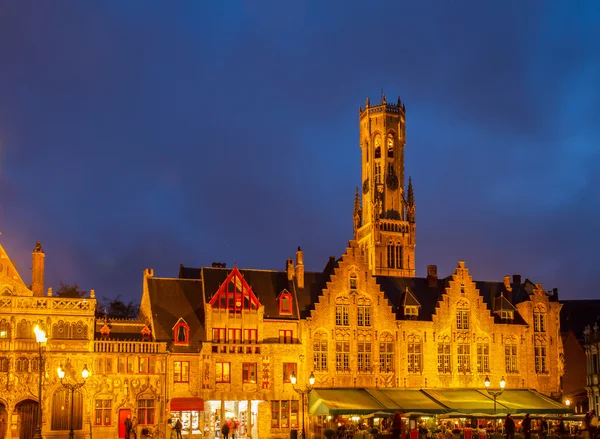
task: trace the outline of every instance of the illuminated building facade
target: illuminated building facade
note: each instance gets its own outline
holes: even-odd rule
[[[73,377],[86,363],[92,374],[73,400],[76,437],[123,437],[123,421],[129,415],[138,419],[138,435],[144,429],[165,436],[170,419],[181,418],[184,435],[214,438],[225,419],[237,419],[239,437],[289,437],[290,429],[300,427],[302,409],[289,377],[293,372],[298,378],[297,388],[306,388],[309,375],[314,372],[317,388],[385,388],[408,389],[435,388],[482,388],[486,376],[496,383],[504,376],[508,388],[532,388],[554,397],[560,397],[564,358],[559,319],[558,295],[516,275],[494,282],[476,281],[462,260],[452,274],[439,278],[435,265],[428,266],[426,278],[415,277],[416,214],[415,194],[411,183],[404,189],[405,106],[401,103],[388,104],[383,96],[382,103],[360,110],[360,139],[362,163],[362,187],[355,197],[353,238],[340,258],[330,258],[321,272],[305,272],[304,253],[300,248],[281,271],[227,268],[222,264],[199,268],[180,267],[178,278],[156,278],[152,269],[144,270],[139,320],[117,321],[95,316],[96,302],[93,293],[87,299],[66,299],[43,295],[43,252],[40,245],[33,252],[32,288],[26,287],[3,250],[0,259],[0,407],[5,427],[0,436],[27,439],[37,403],[36,345],[31,326],[37,323],[48,331],[43,392],[43,437],[63,436],[71,420],[66,409],[70,401],[55,372],[61,363]]]

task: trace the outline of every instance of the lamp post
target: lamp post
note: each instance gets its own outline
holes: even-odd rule
[[[301,398],[302,412],[302,422],[301,427],[302,435],[302,439],[305,439],[304,417],[304,407],[305,403],[304,400],[305,396],[307,397],[314,387],[315,379],[314,372],[311,372],[309,379],[309,385],[304,389],[300,389],[296,387],[297,379],[296,375],[292,372],[290,376],[290,380],[292,384],[294,390],[299,394]]]
[[[81,372],[83,380],[82,382],[69,383],[65,383],[63,380],[65,376],[65,372],[61,364],[57,370],[58,375],[60,379],[62,386],[71,392],[70,423],[70,427],[69,438],[72,439],[74,438],[73,422],[74,402],[74,394],[76,390],[84,386],[89,375],[89,371],[86,364]]]
[[[42,439],[41,429],[42,429],[41,425],[42,409],[41,411],[42,401],[42,388],[43,366],[43,352],[44,352],[47,340],[47,337],[44,331],[37,324],[34,329],[36,340],[38,344],[39,359],[38,366],[39,372],[38,395],[38,399],[37,422],[36,429],[34,434],[33,439]]]
[[[487,393],[493,397],[494,405],[494,414],[496,414],[496,401],[497,397],[501,395],[503,393],[506,383],[504,377],[501,378],[500,383],[500,390],[494,391],[490,390],[490,381],[488,376],[487,375],[484,382]]]

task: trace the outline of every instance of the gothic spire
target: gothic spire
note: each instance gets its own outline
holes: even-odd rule
[[[410,177],[409,176],[408,192],[407,196],[408,194],[407,204],[410,206],[414,206],[415,202],[414,197],[414,192],[412,184],[412,178]]]
[[[361,227],[362,219],[362,212],[360,204],[359,190],[356,186],[356,190],[354,202],[353,220],[354,230],[354,235],[356,239],[358,229]]]

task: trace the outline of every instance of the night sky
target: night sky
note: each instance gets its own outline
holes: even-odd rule
[[[407,109],[406,175],[412,175],[417,207],[417,275],[425,276],[427,264],[437,264],[439,276],[447,276],[462,259],[477,280],[501,280],[503,275],[521,274],[549,290],[556,286],[562,299],[599,297],[600,201],[600,4],[596,1],[333,1],[96,1],[10,1],[0,4],[0,241],[29,284],[32,250],[41,240],[46,254],[46,287],[77,283],[86,291],[94,287],[98,298],[118,296],[137,301],[141,294],[143,268],[154,268],[156,276],[176,278],[180,264],[199,267],[217,261],[245,268],[282,269],[301,245],[308,270],[322,270],[331,254],[339,258],[352,236],[352,212],[355,187],[361,185],[358,110],[368,96],[373,104],[380,102],[382,90],[391,102],[400,96]]]

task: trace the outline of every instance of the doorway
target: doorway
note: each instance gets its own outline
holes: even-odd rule
[[[119,435],[118,437],[122,439],[125,438],[125,427],[124,425],[125,421],[130,414],[131,416],[131,410],[129,409],[123,409],[119,411],[119,420],[118,429]]]
[[[17,419],[17,427],[19,434],[19,439],[31,439],[33,438],[38,421],[38,402],[31,400],[24,400],[16,405]]]
[[[8,414],[6,410],[6,408],[1,402],[0,405],[0,439],[4,438],[6,433],[8,422]]]

